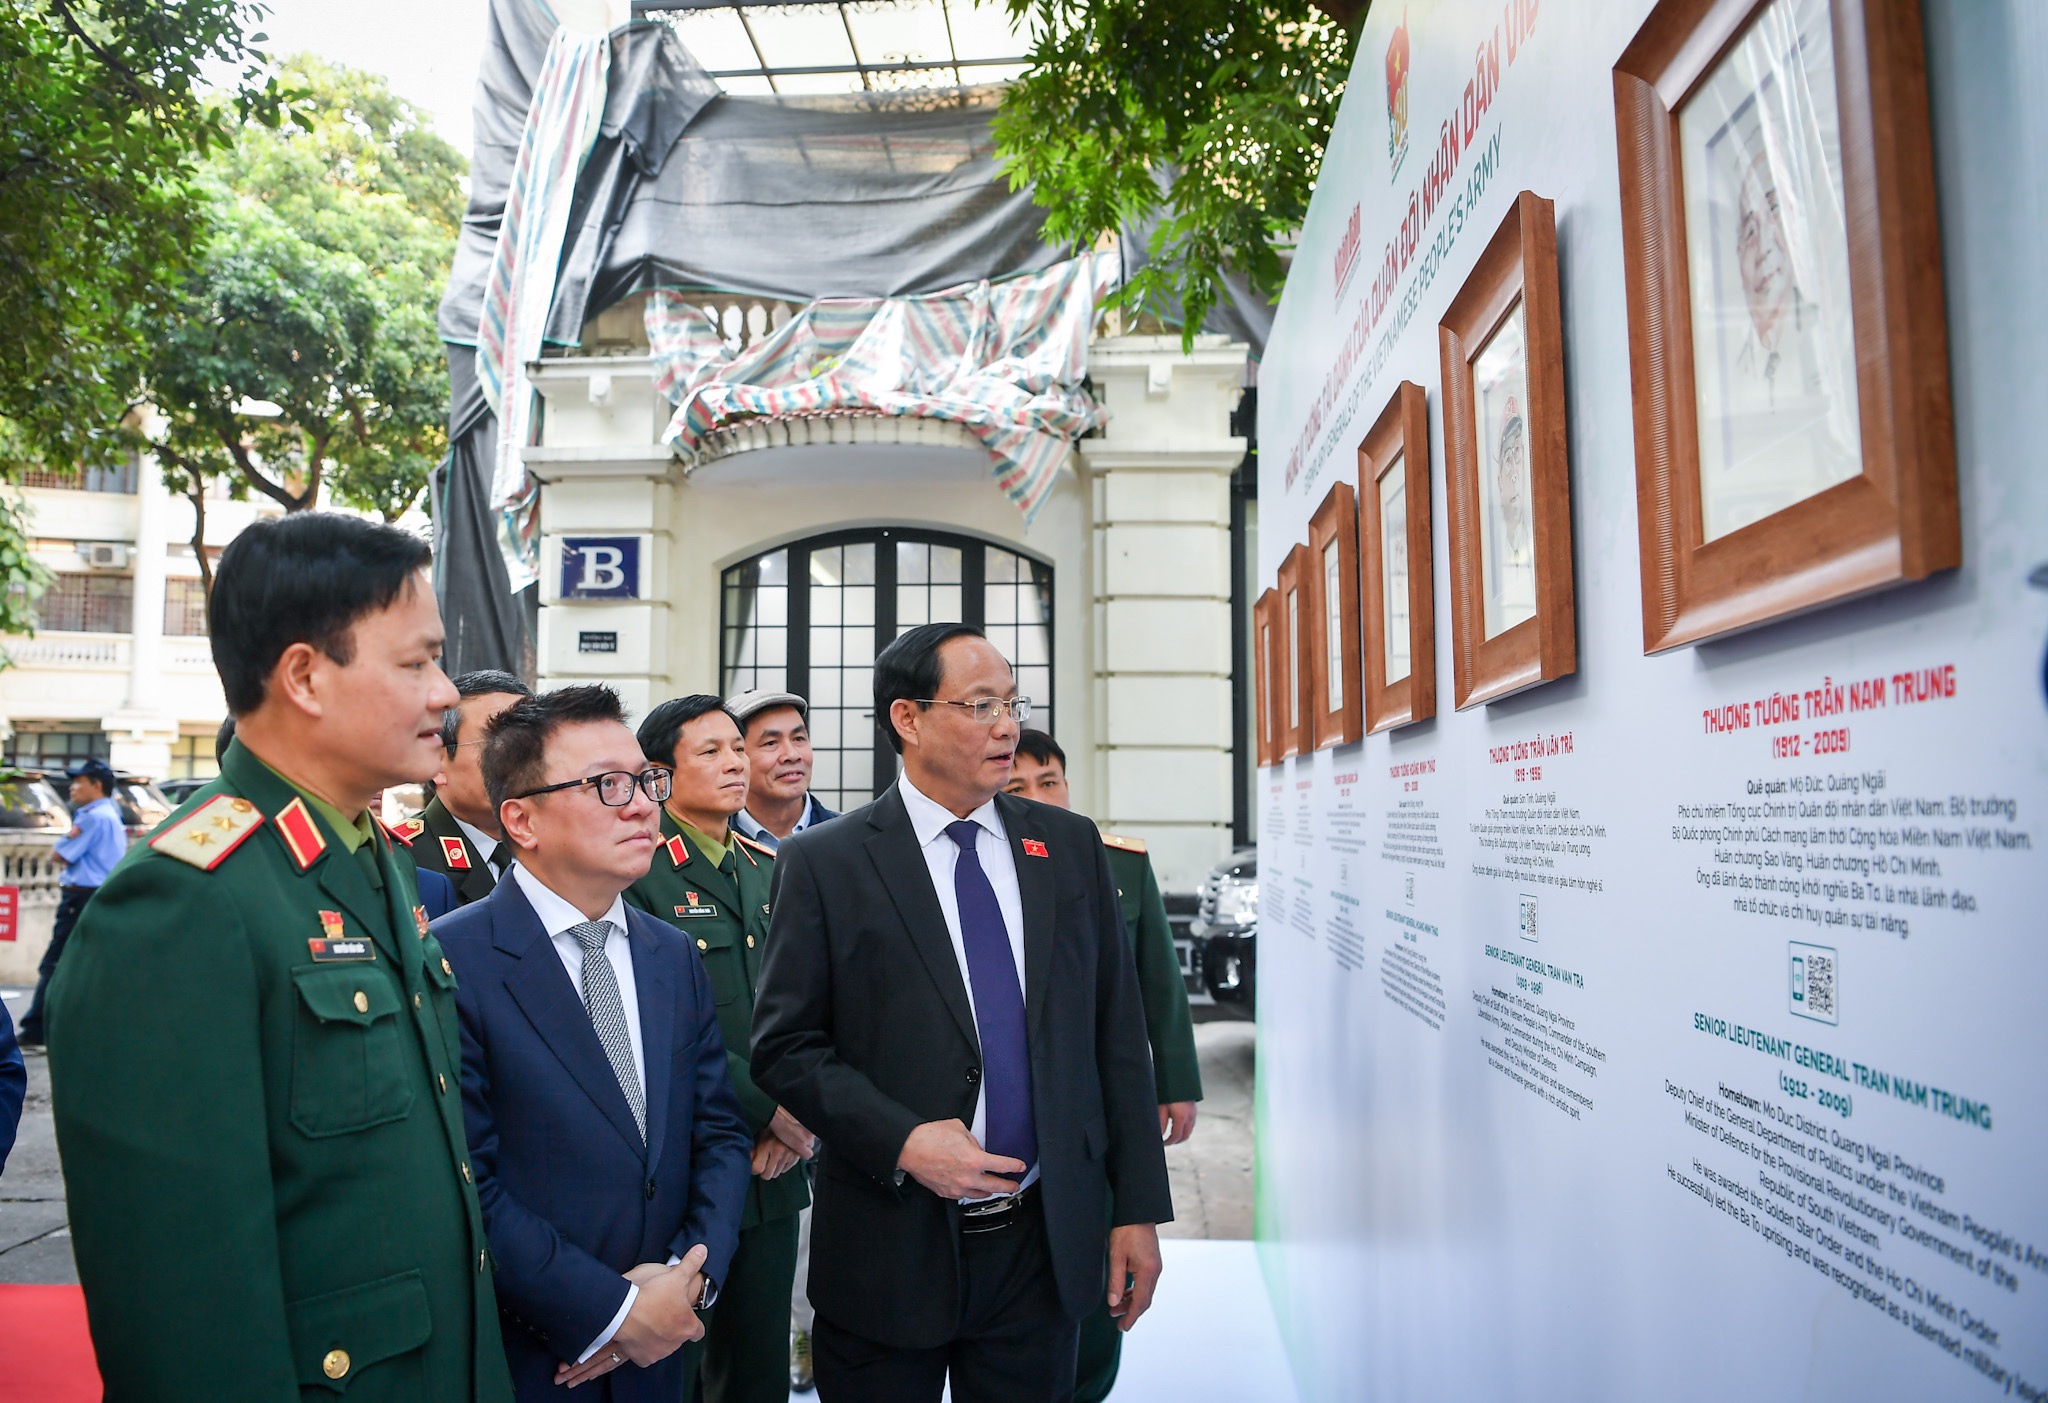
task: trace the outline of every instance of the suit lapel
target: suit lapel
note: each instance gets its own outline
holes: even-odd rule
[[[436,797],[421,816],[426,826],[422,837],[433,844],[436,863],[451,878],[464,904],[486,898],[494,890],[496,879],[494,870],[486,859],[467,838],[451,812]],[[460,842],[470,865],[465,870],[448,866],[443,842],[450,837]]]
[[[490,897],[495,945],[520,958],[505,978],[505,986],[545,1044],[630,1146],[645,1153],[640,1132],[585,1006],[540,921],[516,883],[507,882]]]
[[[980,1047],[967,990],[949,932],[912,825],[899,793],[893,786],[869,811],[869,823],[875,830],[865,846],[914,946],[970,1047]]]
[[[643,1050],[647,1128],[647,1172],[650,1178],[656,1173],[665,1136],[666,1109],[669,1101],[673,1054],[675,986],[669,963],[660,958],[658,936],[640,925],[641,912],[627,908],[627,933],[632,955]]]
[[[997,795],[997,808],[1002,816],[1018,878],[1024,923],[1025,987],[1028,1027],[1036,1025],[1043,1008],[1057,933],[1054,927],[1055,875],[1053,863],[1045,857],[1027,853],[1022,844],[1028,838],[1044,851],[1044,833],[1032,814],[1032,805],[1005,795]]]

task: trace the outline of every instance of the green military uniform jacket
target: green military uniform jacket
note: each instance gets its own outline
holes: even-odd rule
[[[1131,939],[1153,1060],[1158,1102],[1162,1104],[1202,1100],[1201,1080],[1185,986],[1162,897],[1143,841],[1104,833],[1103,838],[1121,900],[1127,934]]]
[[[303,1397],[509,1402],[512,1396],[463,1126],[454,978],[418,907],[412,871],[377,830],[352,854],[331,822],[238,742],[224,756],[221,774],[124,859],[84,912],[51,987],[48,1029],[55,1115],[77,1262],[108,1400],[299,1400]]]
[[[465,835],[451,811],[436,796],[417,817],[402,824],[393,831],[408,844],[416,866],[437,871],[447,875],[455,889],[459,906],[489,897],[497,882],[497,872]]]
[[[723,867],[715,864],[664,808],[661,837],[649,874],[626,891],[625,900],[676,927],[690,940],[706,967],[728,1056],[728,1072],[750,1130],[758,1137],[773,1116],[777,1103],[755,1085],[750,1068],[750,1042],[753,1008],[769,924],[774,853],[733,831]],[[751,1177],[741,1225],[742,1232],[762,1222],[797,1213],[810,1203],[806,1177],[799,1167],[771,1180]]]

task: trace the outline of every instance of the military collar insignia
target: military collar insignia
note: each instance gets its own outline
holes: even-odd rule
[[[274,817],[277,831],[300,870],[306,871],[323,855],[327,845],[303,799],[296,797]]]
[[[1099,835],[1106,846],[1131,853],[1142,855],[1148,853],[1147,844],[1142,840],[1104,832]]]
[[[472,865],[461,836],[447,836],[439,839],[445,860],[451,870],[469,871]]]
[[[670,837],[664,845],[671,859],[673,866],[680,868],[690,861],[687,845],[681,833]]]
[[[151,848],[205,871],[212,871],[266,820],[253,803],[246,798],[224,794],[215,796],[174,824],[167,825],[149,840]]]
[[[1029,838],[1021,839],[1022,850],[1028,856],[1044,858],[1049,856],[1047,845],[1041,840]]]

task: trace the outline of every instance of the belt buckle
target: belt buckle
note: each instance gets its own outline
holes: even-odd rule
[[[1018,1199],[1015,1194],[972,1205],[963,1205],[961,1230],[964,1235],[978,1235],[1000,1231],[1008,1227],[1018,1208]]]

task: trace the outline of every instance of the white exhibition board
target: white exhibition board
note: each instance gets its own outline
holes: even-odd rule
[[[1612,66],[1648,13],[1649,0],[1381,0],[1373,6],[1260,377],[1260,586],[1266,587],[1332,483],[1356,478],[1355,446],[1403,379],[1430,394],[1438,716],[1264,769],[1260,781],[1259,1234],[1267,1280],[1303,1399],[2026,1398],[2048,1388],[2048,590],[2048,475],[2040,429],[2048,372],[2048,7],[2035,0],[1924,0],[1965,555],[1959,570],[1716,642],[1645,657]],[[1576,673],[1506,700],[1456,712],[1437,322],[1520,190],[1556,202],[1580,661]],[[1386,53],[1398,25],[1409,37],[1406,150],[1390,120]]]

